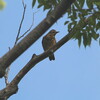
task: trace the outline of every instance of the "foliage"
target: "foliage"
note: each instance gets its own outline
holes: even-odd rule
[[[68,24],[67,22],[68,26],[68,29],[71,29],[77,24],[78,20],[84,20],[98,11],[100,11],[100,0],[85,0],[87,1],[83,0],[76,0],[78,1],[74,3],[71,7],[70,11],[68,11],[68,18],[70,18],[70,20]],[[83,43],[85,47],[88,46],[92,45],[91,44],[92,39],[97,40],[99,38],[99,34],[98,33],[100,29],[100,17],[98,16],[92,16],[89,22],[88,21],[88,25],[83,28],[83,29],[79,31],[80,32],[76,34],[73,38],[76,38],[74,39],[78,40],[78,45],[80,46],[83,39]]]
[[[38,3],[38,7],[36,8],[39,8],[43,6],[43,10],[49,10],[50,11],[54,9],[56,5],[60,3],[61,1],[61,0],[33,0],[32,5],[33,8],[36,2],[37,1]]]
[[[75,28],[75,24],[76,26],[79,20],[84,20],[90,16],[98,11],[100,11],[100,0],[76,0],[76,1],[70,8],[67,12],[68,16],[67,21],[65,21],[64,25],[67,25],[68,27],[68,31],[70,31],[74,26]],[[76,34],[73,38],[74,39],[78,40],[78,44],[80,48],[81,43],[82,41],[85,47],[88,46],[92,45],[91,44],[92,39],[97,40],[99,38],[99,34],[98,33],[100,30],[100,16],[95,16],[91,17],[91,20],[89,21],[87,26],[86,26]],[[34,6],[36,2],[36,1],[38,2],[38,6],[37,8],[43,7],[44,12],[46,10],[48,10],[48,12],[52,11],[55,7],[55,6],[61,2],[61,0],[39,0],[33,0],[32,7],[34,7]]]
[[[0,10],[2,10],[6,5],[5,1],[1,0],[0,1]]]

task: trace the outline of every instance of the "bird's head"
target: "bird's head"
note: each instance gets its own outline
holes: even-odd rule
[[[53,29],[52,29],[49,33],[54,36],[58,33],[60,32],[58,31],[57,31]]]

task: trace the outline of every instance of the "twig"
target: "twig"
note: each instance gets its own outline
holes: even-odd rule
[[[94,13],[93,15],[87,18],[88,19],[80,20],[78,24],[79,25],[77,25],[65,36],[59,41],[58,41],[56,45],[55,45],[47,51],[46,51],[43,53],[39,55],[38,56],[34,54],[31,59],[19,72],[16,76],[10,83],[8,86],[10,89],[14,88],[16,86],[17,87],[22,78],[27,74],[27,71],[28,73],[31,69],[32,68],[41,61],[43,60],[51,54],[51,51],[55,52],[55,51],[65,44],[67,42],[76,34],[78,33],[76,32],[78,32],[86,26],[89,22],[90,20],[91,22],[91,17],[95,15]],[[4,98],[4,94],[6,95],[8,95],[7,89],[6,87],[4,91],[4,89],[0,91],[0,94],[2,93]],[[17,91],[16,89],[15,93]],[[10,94],[11,95],[14,93]],[[1,95],[0,96],[3,97]]]
[[[72,37],[76,34],[88,24],[91,19],[91,16],[92,18],[95,14],[96,16],[96,13],[94,14],[93,15],[88,17],[87,19],[81,20],[79,22],[72,30],[59,41],[51,48],[43,53],[39,55],[34,54],[31,59],[19,72],[16,76],[11,82],[10,85],[11,83],[14,84],[18,85],[21,80],[27,73],[28,72],[37,64],[41,61],[48,57],[51,53],[51,52],[55,52],[57,50],[66,43],[70,40],[71,40]]]
[[[22,17],[18,31],[17,36],[15,41],[14,46],[17,44],[20,33],[23,21],[24,21],[24,18],[26,10],[26,4],[24,4],[24,0],[22,0],[23,7],[24,9]]]
[[[25,36],[31,29],[34,23],[34,13],[33,16],[33,20],[31,25],[29,29],[27,30],[26,31],[26,32],[19,37],[18,40]]]
[[[18,32],[14,46],[16,45],[19,39],[18,38],[20,34],[20,32],[24,18],[26,10],[26,5],[24,4],[24,0],[22,0],[22,4],[24,9],[22,18],[19,28]],[[7,67],[9,68],[7,68],[4,76],[5,80],[6,87],[9,83],[8,78],[8,77],[10,69],[10,66]],[[10,52],[10,48],[9,46],[9,50]]]
[[[24,0],[22,0],[23,8],[26,6],[24,2]]]
[[[39,10],[33,13],[33,20],[31,25],[29,29],[23,34],[18,38],[18,40],[25,36],[31,29],[34,24],[34,14],[38,12]]]
[[[45,17],[40,23],[40,24],[35,27],[28,35],[24,38],[14,47],[0,59],[0,70],[1,68],[0,73],[0,78],[2,78],[4,76],[6,68],[21,55],[26,50],[33,44],[38,40],[36,39],[39,39],[50,27],[60,18],[65,14],[66,10],[70,7],[73,2],[75,2],[75,0],[62,0],[59,5],[57,5],[50,15]]]

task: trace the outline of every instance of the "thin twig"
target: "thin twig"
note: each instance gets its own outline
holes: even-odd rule
[[[20,33],[20,32],[24,18],[26,10],[26,5],[24,4],[24,0],[22,0],[22,4],[24,9],[22,19],[19,27],[17,36],[15,42],[14,47],[16,45],[19,39],[18,40]],[[8,79],[10,68],[10,66],[7,67],[9,68],[7,68],[4,76],[5,80],[6,87],[9,83]],[[10,48],[9,46],[9,50],[10,52]]]
[[[39,10],[33,13],[33,18],[32,23],[30,27],[25,33],[21,35],[18,39],[19,40],[27,34],[31,29],[34,24],[34,14],[38,12]]]
[[[26,6],[24,2],[24,0],[22,0],[23,8]]]
[[[23,7],[24,9],[22,17],[18,31],[17,36],[15,41],[14,46],[17,44],[20,33],[23,21],[24,21],[24,18],[26,10],[26,4],[24,4],[24,0],[22,0]]]
[[[92,15],[86,19],[82,20],[80,20],[78,24],[66,35],[52,47],[48,50],[39,55],[34,54],[30,60],[19,72],[16,76],[11,82],[10,84],[13,83],[11,84],[16,84],[17,87],[18,85],[21,80],[27,73],[28,72],[37,64],[41,61],[48,57],[51,53],[52,51],[53,53],[66,43],[70,40],[71,40],[72,37],[76,34],[82,29],[86,26],[91,19],[91,17],[93,17],[96,13]]]
[[[27,30],[26,31],[26,32],[19,37],[18,40],[25,36],[31,29],[34,23],[34,13],[33,16],[33,20],[31,25],[29,29]]]

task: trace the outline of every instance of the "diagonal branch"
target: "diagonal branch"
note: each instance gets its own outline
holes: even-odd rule
[[[28,30],[25,30],[27,31],[23,33],[25,34],[22,34],[19,38],[18,36],[18,40],[19,40],[27,34],[31,29],[34,23],[34,13],[33,16],[33,20],[31,25]]]
[[[98,14],[100,12],[97,12],[95,13],[86,19],[82,20],[80,20],[78,24],[65,36],[59,41],[50,49],[47,51],[46,51],[43,53],[39,55],[33,55],[32,59],[26,64],[23,68],[16,76],[11,83],[15,82],[15,80],[17,80],[16,85],[18,85],[18,84],[22,78],[26,75],[26,73],[38,63],[48,57],[51,53],[56,51],[67,42],[71,39],[72,39],[74,35],[75,35],[88,24],[91,19],[91,17],[92,17]]]
[[[43,53],[39,55],[36,55],[34,54],[30,61],[22,68],[23,69],[19,71],[19,72],[7,87],[0,91],[0,99],[3,98],[8,98],[12,95],[16,93],[18,90],[18,85],[19,83],[26,74],[37,64],[41,61],[48,57],[51,53],[56,51],[57,50],[67,42],[76,34],[77,34],[78,30],[79,31],[86,26],[89,22],[89,21],[91,18],[92,17],[98,14],[100,12],[98,12],[94,14],[88,18],[82,21],[81,19],[78,24],[79,25],[77,25],[65,36],[50,49],[47,51],[46,51]]]
[[[18,40],[19,40],[20,30],[21,32],[22,23],[23,23],[26,10],[26,3],[25,5],[23,0],[22,1],[23,7],[24,9],[22,17],[18,31],[17,36],[15,41],[14,46],[16,45]]]
[[[24,9],[22,17],[18,31],[14,45],[15,46],[19,40],[27,34],[31,29],[34,23],[34,12],[33,15],[33,19],[32,17],[33,20],[31,25],[28,30],[25,31],[27,32],[25,32],[20,36],[19,37],[20,33],[24,19],[26,10],[26,3],[25,5],[24,0],[22,0],[23,9]],[[35,11],[35,13],[36,13],[36,12]]]
[[[65,15],[66,10],[70,7],[72,3],[76,1],[77,0],[62,0],[60,4],[58,5],[57,6],[52,12],[52,13],[45,18],[38,26],[34,29],[24,38],[13,48],[0,59],[0,77],[2,78],[4,76],[6,68],[15,60],[27,49],[34,43],[48,30],[57,20],[63,16],[64,13]]]
[[[22,0],[23,9],[25,10],[23,11],[23,15],[20,23],[19,29],[18,29],[17,37],[16,37],[15,44],[14,44],[14,47],[18,42],[27,32],[29,32],[31,29],[33,25],[34,18],[33,18],[32,24],[30,27],[23,35],[19,37],[22,26],[24,20],[25,12],[26,12],[26,4],[24,3],[24,0]],[[6,87],[9,84],[9,81],[8,80],[9,71],[10,71],[10,64],[6,70],[5,72],[4,78],[5,78]],[[10,47],[9,47],[9,51],[10,51]],[[33,16],[34,17],[34,16]]]

